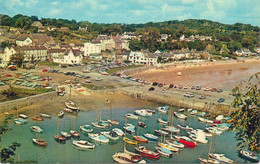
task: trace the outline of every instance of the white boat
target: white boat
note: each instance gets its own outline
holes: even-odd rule
[[[185,109],[184,108],[180,108],[179,110],[178,108],[178,112],[184,112]]]
[[[89,125],[83,125],[85,126],[80,126],[80,129],[83,131],[88,133],[93,132],[93,128]]]
[[[207,159],[203,158],[199,158],[197,159],[201,162],[199,163],[212,164],[220,164],[220,162],[216,160],[211,158]]]
[[[167,113],[170,106],[160,106],[162,107],[157,107],[157,110],[162,113]]]
[[[109,127],[104,124],[103,123],[102,121],[98,121],[96,122],[92,122],[92,125],[97,128],[101,128],[106,129],[104,128]]]
[[[135,131],[135,126],[129,123],[123,125],[125,126],[123,127],[126,131],[130,133],[134,133]]]
[[[180,149],[172,146],[172,145],[165,143],[159,143],[157,144],[161,147],[165,147],[164,148],[168,149],[173,152],[178,152],[179,150]]]
[[[40,116],[46,118],[51,118],[51,116],[47,114],[41,113]]]
[[[162,124],[169,124],[169,121],[165,119],[158,118],[157,121]]]
[[[184,148],[185,146],[185,145],[175,140],[171,140],[173,139],[169,140],[166,140],[166,143],[174,147],[179,148]]]
[[[43,128],[42,130],[39,126],[32,126],[30,127],[32,131],[39,133],[43,132]]]
[[[161,129],[167,132],[178,133],[181,132],[179,131],[181,130],[173,126],[164,126],[166,127],[163,128]]]
[[[181,72],[177,72],[177,75],[180,76],[183,74]]]
[[[96,146],[95,145],[87,141],[81,140],[77,141],[73,141],[73,145],[74,145],[81,148],[90,149],[92,149]]]
[[[80,133],[74,130],[70,130],[70,135],[71,133],[72,137],[80,137]]]
[[[136,115],[130,113],[126,113],[128,114],[125,114],[125,117],[132,119],[138,119],[140,118]]]
[[[147,117],[148,116],[152,116],[152,113],[147,111],[146,109],[141,109],[139,110],[135,110],[135,114],[139,115],[140,116]]]
[[[251,152],[250,151],[240,150],[239,153],[242,157],[252,161],[254,162],[258,162],[259,160],[258,156],[257,156]]]
[[[182,126],[178,124],[177,123],[177,127],[178,127],[185,130],[193,130],[193,128],[188,126],[189,125],[183,126]]]
[[[74,111],[68,108],[64,108],[64,111],[68,113],[72,113]]]
[[[25,119],[29,118],[28,117],[27,115],[23,114],[19,114],[19,117]]]
[[[158,137],[152,134],[146,133],[142,135],[144,136],[144,137],[150,140],[158,140]]]
[[[195,141],[198,142],[205,144],[209,142],[208,141],[206,138],[205,134],[202,132],[197,132],[196,134],[188,132],[186,133],[188,133],[190,138]]]
[[[142,164],[146,163],[146,161],[142,159],[142,156],[138,154],[125,152],[121,153],[122,152],[117,152],[119,153],[116,153],[112,156],[113,160],[117,162],[118,163],[123,163],[121,164],[130,163],[144,163]]]
[[[119,138],[119,137],[116,132],[112,131],[111,132],[109,131],[105,132],[99,132],[107,138],[113,140],[118,140]]]
[[[221,162],[228,163],[229,164],[234,163],[236,162],[226,157],[225,158],[225,154],[219,154],[213,153],[215,154],[210,154],[210,157],[215,159]]]
[[[212,125],[213,121],[211,120],[210,120],[200,117],[198,117],[198,120],[205,123],[211,123]]]
[[[196,115],[198,111],[196,110],[192,110],[190,114],[192,115]]]
[[[14,122],[19,125],[22,125],[27,123],[27,120],[26,120],[22,118],[16,118],[18,119],[14,119]]]
[[[205,128],[208,132],[218,134],[218,135],[222,134],[222,131],[216,129],[218,128],[215,127],[208,127],[210,128]]]
[[[179,114],[181,113],[174,112],[174,114],[177,118],[184,119],[188,119],[186,118],[188,117],[183,114]]]
[[[192,110],[194,109],[190,108],[186,110],[189,112],[194,111]]]
[[[220,121],[225,118],[224,117],[223,115],[219,115],[216,117],[216,121]]]
[[[98,141],[96,142],[107,143],[109,142],[109,139],[105,137],[105,136],[101,134],[96,134],[90,133],[88,134],[89,138],[91,138],[93,140]]]
[[[204,130],[200,129],[196,129],[189,132],[195,134],[200,133],[204,133],[206,137],[212,137],[212,133],[209,133]]]
[[[119,125],[121,123],[119,121],[113,120],[112,118],[107,120],[110,124],[115,125]]]
[[[121,129],[117,128],[113,128],[115,129],[112,129],[112,131],[116,132],[118,136],[123,136],[124,134],[124,133]]]
[[[172,152],[170,150],[163,147],[157,146],[159,147],[156,146],[155,148],[158,153],[165,157],[167,157],[171,158],[172,156]]]
[[[75,103],[71,101],[67,101],[66,103],[65,101],[65,106],[70,109],[77,111],[79,110],[79,108]]]
[[[71,136],[71,134],[65,131],[61,131],[61,135],[66,138],[70,138]]]

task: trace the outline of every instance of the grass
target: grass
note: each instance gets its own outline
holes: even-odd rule
[[[83,86],[87,88],[92,90],[96,90],[109,89],[113,89],[116,87],[112,86],[98,86],[91,84],[84,84]]]
[[[110,73],[108,74],[112,74],[122,70],[135,68],[142,67],[142,65],[131,65],[133,66],[122,67],[112,68],[106,72]]]
[[[57,63],[50,62],[44,61],[43,62],[39,62],[40,65],[53,66],[59,66],[59,64]]]

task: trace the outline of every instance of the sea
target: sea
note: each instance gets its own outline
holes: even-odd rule
[[[15,151],[14,161],[17,162],[19,155],[20,161],[29,160],[34,160],[40,163],[114,163],[112,155],[118,152],[123,152],[124,148],[124,144],[122,138],[117,141],[110,142],[107,144],[103,144],[97,143],[89,138],[87,133],[82,132],[78,126],[88,124],[98,119],[105,120],[110,118],[110,110],[97,111],[95,110],[81,110],[80,112],[71,114],[65,113],[64,117],[58,119],[57,114],[50,119],[45,119],[41,122],[36,122],[28,118],[28,123],[24,125],[17,125],[12,122],[9,126],[12,130],[3,135],[1,146],[4,147],[9,145],[14,142],[20,143],[22,145]],[[102,131],[109,131],[115,127],[123,129],[124,124],[125,122],[134,124],[136,127],[136,133],[139,135],[146,133],[154,134],[154,129],[160,129],[161,125],[157,121],[158,118],[170,119],[171,117],[167,114],[162,114],[158,111],[150,117],[142,117],[141,121],[147,124],[147,128],[138,127],[137,121],[141,120],[128,119],[126,121],[124,115],[127,113],[134,113],[134,111],[141,108],[120,108],[116,109],[112,109],[112,116],[114,120],[120,121],[120,125],[110,127],[106,129],[95,129],[93,133],[98,133]],[[185,148],[178,153],[174,153],[172,158],[168,158],[162,157],[158,160],[145,159],[147,163],[198,163],[198,157],[207,158],[209,152],[210,138],[208,144],[198,144],[196,148]],[[236,132],[229,132],[225,131],[220,135],[216,135],[215,139],[215,143],[211,143],[215,153],[224,154],[229,158],[238,162],[239,163],[245,163],[247,161],[239,157],[236,147],[238,142],[235,138]],[[75,125],[75,130],[79,130],[81,135],[80,140],[87,140],[96,144],[94,149],[85,150],[79,149],[72,145],[72,141],[77,139],[73,138],[69,139],[64,143],[59,143],[54,140],[54,135],[58,133],[62,130],[68,131],[74,128]],[[173,117],[173,125],[176,126],[177,124],[184,125],[188,125],[194,128],[204,129],[210,125],[198,121],[198,116],[190,115],[185,109],[184,114],[188,116],[186,121]],[[44,147],[36,145],[32,142],[32,138],[36,137],[36,133],[32,132],[30,127],[34,125],[38,125],[45,131],[39,135],[37,132],[37,137],[44,138],[48,143],[48,145]],[[146,146],[147,149],[153,150],[163,138],[159,136],[159,141],[150,141],[146,144],[137,144]],[[126,144],[126,150],[134,152],[135,146],[131,145]],[[156,104],[149,109],[154,109],[163,104]],[[181,130],[179,135],[187,135],[186,131]],[[171,107],[172,111],[177,111],[178,107]],[[128,138],[132,138],[132,134],[126,134]]]

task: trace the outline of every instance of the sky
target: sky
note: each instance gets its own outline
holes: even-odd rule
[[[21,14],[30,16],[34,15],[40,18],[56,18],[73,19],[77,21],[88,21],[92,23],[96,22],[99,23],[124,23],[128,24],[133,23],[161,22],[171,20],[202,19],[206,19],[227,24],[242,23],[260,26],[260,0],[0,0],[0,14],[6,14],[10,16],[13,16],[17,14]]]

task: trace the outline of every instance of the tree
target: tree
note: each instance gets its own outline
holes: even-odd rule
[[[24,59],[24,53],[17,53],[13,54],[10,58],[10,62],[16,65],[20,68],[22,66]]]
[[[238,131],[236,134],[236,139],[240,141],[237,146],[238,148],[242,148],[246,149],[248,148],[252,151],[259,152],[259,143],[260,129],[259,125],[260,113],[260,91],[258,87],[259,87],[260,83],[259,78],[260,72],[259,72],[254,75],[250,77],[251,78],[247,81],[243,81],[231,91],[234,93],[232,94],[237,95],[231,105],[231,106],[235,108],[234,112],[231,115],[232,121],[231,125],[229,129],[231,131]]]
[[[15,151],[17,147],[20,147],[20,144],[16,142],[13,142],[11,146],[4,148],[3,149],[0,145],[0,163],[9,163],[13,162],[13,158],[12,160],[11,156],[15,155]],[[6,132],[10,130],[8,127],[8,120],[12,119],[12,116],[8,116],[10,117],[6,117],[4,121],[0,127],[0,143],[2,138],[2,137]]]

